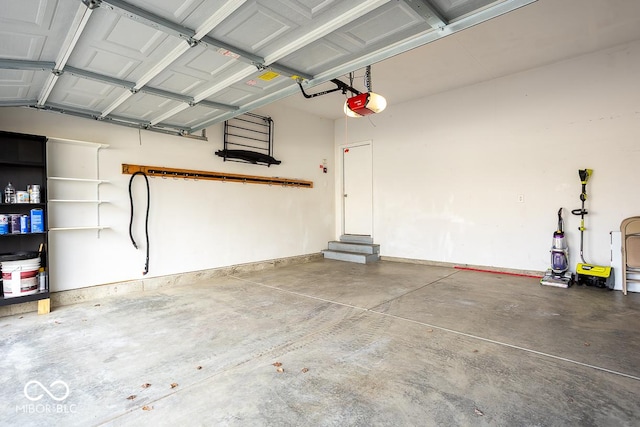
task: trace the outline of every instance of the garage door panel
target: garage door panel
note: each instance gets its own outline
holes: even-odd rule
[[[146,120],[151,120],[165,113],[181,104],[179,101],[172,100],[150,94],[142,93],[137,93],[131,97],[114,111],[115,114],[121,116]]]
[[[306,47],[304,51],[297,51],[279,61],[282,64],[314,75],[318,70],[322,70],[328,64],[336,61],[350,54],[353,51],[348,49],[349,40],[341,44],[325,38]]]
[[[493,0],[466,0],[462,1],[458,0],[433,0],[434,4],[440,12],[445,16],[447,20],[451,21],[472,12],[483,8],[493,3]]]
[[[409,7],[401,3],[393,3],[388,7],[384,7],[372,12],[352,23],[347,25],[345,31],[338,31],[334,33],[338,35],[342,33],[346,36],[357,42],[359,48],[365,48],[369,45],[392,37],[397,33],[420,24],[424,21]]]
[[[63,74],[59,79],[50,96],[50,102],[65,106],[77,108],[85,108],[92,111],[100,111],[105,108],[127,90],[123,88],[90,80],[77,77],[71,75]]]
[[[171,126],[179,127],[185,125],[189,127],[193,127],[202,122],[210,120],[216,117],[220,116],[227,111],[196,105],[180,112],[163,122],[163,124],[167,124]]]
[[[232,76],[246,68],[246,64],[240,62],[233,58],[224,56],[204,46],[199,46],[190,49],[187,53],[171,64],[169,68],[159,74],[149,82],[149,86],[160,88],[184,95],[194,97],[211,86],[211,80],[222,81]]]
[[[317,74],[333,67],[337,64],[348,61],[361,55],[363,51],[368,51],[381,42],[387,43],[391,41],[400,40],[408,35],[431,30],[414,10],[399,2],[393,2],[353,21],[335,31],[299,50],[283,58],[279,62],[290,67]]]
[[[184,73],[188,73],[196,77],[209,80],[213,77],[219,78],[220,74],[235,66],[242,67],[237,60],[230,56],[226,56],[204,46],[191,49],[182,57],[172,64],[170,68]]]
[[[191,14],[203,4],[204,0],[151,0],[130,0],[128,3],[144,10],[152,11],[159,16],[170,21],[181,23]],[[219,8],[220,4],[217,5]],[[218,1],[217,3],[222,3]]]
[[[196,89],[204,84],[206,80],[195,78],[193,76],[172,70],[169,70],[150,82],[148,86],[155,87],[161,87],[165,90],[180,94],[185,96],[190,93],[195,93]]]
[[[34,71],[10,70],[0,70],[0,92],[2,95],[0,101],[13,101],[33,99],[38,95],[30,93],[30,84],[33,79]]]
[[[147,73],[171,51],[183,41],[137,22],[98,8],[92,15],[69,60],[69,65],[112,77],[135,82]]]
[[[222,34],[224,39],[234,46],[242,46],[249,51],[255,51],[273,42],[290,30],[297,27],[295,23],[279,15],[274,11],[264,6],[255,3],[251,8],[246,8],[226,25],[226,31]]]
[[[319,14],[323,12],[336,3],[339,0],[281,0],[282,4],[292,10],[294,10],[308,20],[312,19]]]
[[[166,36],[162,31],[154,30],[147,26],[139,24],[129,19],[120,17],[114,22],[112,27],[104,37],[104,43],[108,43],[114,45],[113,50],[120,52],[126,52],[137,57],[141,56],[148,57]]]
[[[2,45],[2,56],[8,59],[33,60],[38,60],[42,58],[43,49],[46,41],[46,36],[20,33],[6,32],[0,32],[0,42]]]

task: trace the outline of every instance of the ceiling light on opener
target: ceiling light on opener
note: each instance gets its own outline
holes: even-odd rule
[[[387,102],[383,96],[373,92],[366,92],[347,99],[344,105],[344,112],[347,116],[356,118],[365,116],[371,114],[382,112],[386,108]]]
[[[366,66],[365,81],[368,91],[365,93],[361,93],[346,99],[343,109],[345,114],[349,117],[357,118],[376,113],[382,112],[387,107],[387,101],[383,96],[371,91],[371,66]]]

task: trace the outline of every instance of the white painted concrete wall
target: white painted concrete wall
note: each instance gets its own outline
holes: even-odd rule
[[[294,178],[314,181],[314,189],[302,189],[211,181],[191,181],[151,178],[151,210],[149,222],[151,255],[149,277],[165,275],[319,252],[332,237],[334,228],[333,174],[323,174],[318,166],[327,158],[331,169],[333,152],[333,122],[283,108],[276,111],[262,110],[255,113],[271,116],[275,123],[275,156],[283,164],[269,167],[224,161],[213,153],[222,148],[222,124],[208,128],[208,142],[194,140],[144,131],[62,115],[15,108],[3,108],[0,117],[0,129],[10,131],[110,144],[109,148],[101,150],[99,164],[101,179],[111,180],[100,188],[102,198],[111,201],[100,206],[101,223],[112,227],[99,233],[95,231],[59,231],[50,233],[52,291],[58,291],[141,278],[145,260],[144,211],[147,204],[143,177],[136,177],[134,188],[136,213],[134,235],[141,249],[134,250],[128,236],[129,212],[128,186],[130,175],[121,174],[121,164],[125,163]],[[92,151],[77,147],[52,145],[50,174],[92,178],[95,170]],[[95,220],[95,206],[65,206],[51,206],[57,213],[55,225],[91,225]],[[78,191],[90,198],[92,190],[61,188],[66,185],[54,183],[59,191]]]
[[[570,214],[571,209],[581,208],[578,169],[589,168],[595,170],[588,185],[585,249],[586,262],[610,266],[610,231],[618,229],[623,218],[640,214],[640,179],[637,172],[640,166],[640,43],[637,42],[400,105],[390,105],[386,111],[373,117],[335,121],[335,147],[350,142],[372,139],[374,163],[374,238],[384,256],[529,270],[545,270],[549,265],[549,251],[556,226],[558,208],[564,207],[565,229],[570,247],[570,265],[575,266],[579,252],[579,218]],[[339,173],[336,188],[336,214],[340,214]],[[521,194],[525,202],[517,201]],[[340,232],[337,220],[336,235]]]

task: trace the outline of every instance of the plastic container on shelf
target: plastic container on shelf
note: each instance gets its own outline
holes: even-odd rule
[[[22,204],[27,203],[29,203],[29,193],[26,191],[16,191],[16,203]]]
[[[16,203],[16,192],[15,188],[10,181],[6,187],[5,186],[4,193],[4,203],[9,204]]]
[[[39,292],[43,292],[47,291],[48,287],[48,274],[44,267],[40,267],[39,270],[38,276],[39,286]]]

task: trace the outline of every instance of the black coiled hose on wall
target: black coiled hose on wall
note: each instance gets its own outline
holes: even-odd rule
[[[147,176],[144,172],[138,171],[133,173],[130,179],[129,186],[129,194],[131,211],[129,229],[129,234],[132,242],[135,248],[138,249],[138,247],[133,236],[132,230],[134,213],[134,208],[132,192],[132,184],[134,179],[136,175],[141,175],[145,178],[147,191],[147,205],[145,221],[146,249],[146,260],[143,275],[147,274],[149,270],[149,241],[148,222],[149,218],[150,198],[150,192],[149,181]]]

